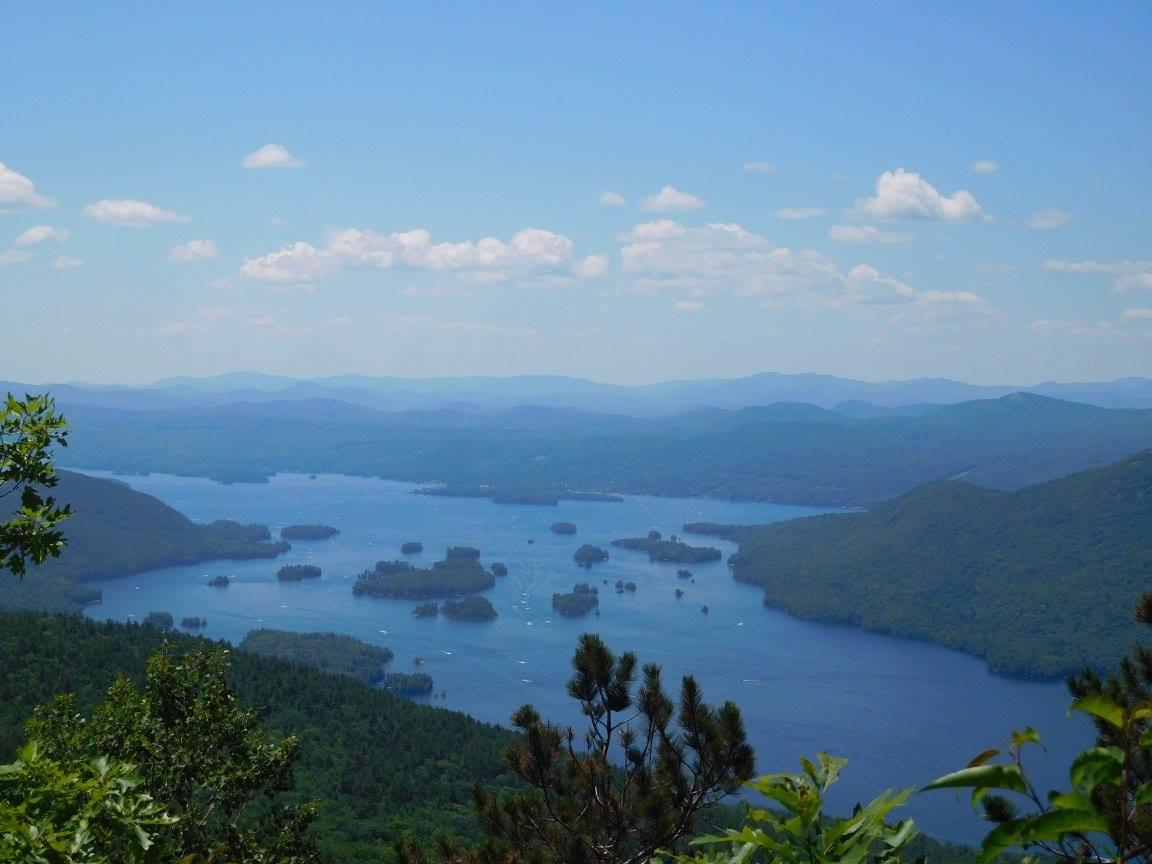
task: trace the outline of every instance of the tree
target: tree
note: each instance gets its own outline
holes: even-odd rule
[[[0,416],[0,500],[19,491],[19,504],[13,516],[0,524],[0,570],[6,569],[19,576],[25,573],[28,560],[38,565],[49,557],[58,557],[65,543],[64,534],[55,528],[72,513],[67,505],[58,505],[52,496],[44,497],[41,490],[55,486],[58,479],[51,461],[51,447],[67,445],[67,421],[55,411],[54,401],[47,395],[26,395],[22,401],[8,392]]]
[[[986,835],[977,862],[989,861],[1007,849],[1018,847],[1038,851],[1065,862],[1108,861],[1123,864],[1152,861],[1152,648],[1136,645],[1130,657],[1121,660],[1117,672],[1104,679],[1088,670],[1067,682],[1073,700],[1070,710],[1090,716],[1097,729],[1097,743],[1076,756],[1069,768],[1069,789],[1040,795],[1028,775],[1024,761],[1025,747],[1040,744],[1040,736],[1033,728],[1015,732],[1005,752],[989,748],[973,759],[969,766],[936,780],[925,789],[971,788],[973,805],[982,804],[984,815],[997,826]],[[1152,593],[1143,595],[1134,615],[1141,623],[1152,624]]]
[[[260,731],[256,712],[240,707],[226,679],[229,652],[221,648],[200,648],[182,657],[158,650],[149,657],[143,689],[121,676],[88,718],[78,713],[74,697],[66,695],[39,709],[28,725],[28,736],[45,756],[68,766],[103,758],[134,765],[141,791],[179,819],[155,839],[157,860],[171,860],[202,853],[234,864],[290,864],[314,860],[315,852],[303,834],[312,817],[311,805],[293,808],[276,806],[276,795],[291,788],[298,743],[294,737],[274,744]]]
[[[721,835],[699,837],[692,845],[721,847],[721,851],[702,852],[692,856],[677,856],[680,864],[739,864],[754,855],[760,860],[792,864],[899,864],[904,847],[917,835],[911,819],[890,826],[886,821],[892,811],[906,802],[913,790],[886,791],[864,806],[857,805],[848,818],[832,818],[823,813],[826,794],[848,761],[819,752],[816,762],[801,758],[802,773],[768,775],[753,781],[750,786],[773,801],[774,809],[750,808],[748,820],[740,830],[729,829]]]
[[[638,658],[630,652],[617,657],[597,635],[583,634],[572,661],[574,671],[567,692],[578,701],[589,725],[578,750],[575,731],[545,722],[531,705],[522,707],[511,719],[522,735],[506,752],[506,762],[531,789],[504,797],[477,788],[474,800],[486,839],[474,851],[442,846],[442,857],[479,861],[550,862],[557,864],[636,864],[648,861],[658,850],[669,849],[692,832],[697,814],[735,791],[753,775],[754,759],[738,708],[729,701],[718,709],[705,705],[696,681],[690,676],[683,677],[678,708],[663,691],[660,666],[644,665],[639,690],[634,694]],[[404,855],[410,861],[421,856],[409,848]]]

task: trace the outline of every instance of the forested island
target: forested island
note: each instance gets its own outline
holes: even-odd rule
[[[171,612],[163,611],[152,611],[147,614],[143,623],[147,625],[163,629],[171,629],[174,624],[174,618]]]
[[[322,574],[320,566],[305,564],[290,564],[280,567],[277,573],[277,578],[281,581],[294,582],[314,578],[319,578]]]
[[[267,628],[251,630],[238,646],[239,650],[295,663],[328,673],[343,675],[367,684],[378,684],[386,673],[386,667],[393,658],[393,652],[386,647],[372,645],[350,636],[332,633],[300,633]]]
[[[481,596],[475,595],[470,595],[459,599],[445,599],[441,605],[441,612],[446,619],[459,622],[475,622],[495,620],[499,615],[489,600]]]
[[[757,526],[740,525],[705,522],[696,522],[694,523],[685,523],[682,530],[686,533],[708,536],[712,536],[722,539],[739,542],[746,534]]]
[[[440,613],[440,608],[438,603],[434,601],[426,601],[417,605],[412,612],[413,616],[417,618],[430,618],[437,617]]]
[[[191,630],[198,630],[207,626],[207,621],[203,618],[199,616],[190,616],[182,618],[181,623],[181,627]]]
[[[485,498],[497,504],[541,506],[557,506],[561,500],[608,503],[618,503],[624,500],[622,496],[616,493],[594,492],[584,492],[550,488],[546,489],[498,486],[485,484],[475,485],[467,485],[446,484],[442,485],[422,487],[414,491],[419,494],[448,497]]]
[[[508,569],[506,565],[500,562],[495,562],[490,565],[490,570],[495,576],[500,577],[508,576]]]
[[[719,560],[722,556],[720,550],[713,547],[695,547],[681,542],[676,535],[671,535],[670,539],[665,540],[659,531],[651,531],[646,538],[625,538],[612,541],[612,545],[629,550],[646,552],[652,562],[698,563]]]
[[[227,575],[220,574],[207,581],[207,585],[210,587],[215,587],[220,588],[229,586],[231,581]]]
[[[457,597],[490,589],[495,585],[495,576],[474,558],[457,556],[436,562],[429,568],[416,568],[403,561],[379,562],[374,570],[365,571],[358,576],[353,587],[353,594],[396,599],[433,599]]]
[[[423,545],[421,542],[413,541],[409,541],[402,544],[400,550],[402,554],[407,555],[419,554],[419,553],[423,552]]]
[[[573,557],[576,563],[580,566],[586,568],[591,568],[594,564],[604,560],[608,560],[609,556],[607,552],[600,547],[590,544],[584,544],[574,552]]]
[[[129,575],[165,567],[191,564],[218,559],[273,558],[290,548],[287,542],[272,543],[268,527],[225,520],[200,525],[153,497],[133,490],[122,481],[61,471],[59,483],[52,491],[58,500],[68,502],[74,510],[66,525],[68,555],[49,559],[29,572],[34,578],[18,580],[6,572],[0,572],[0,607],[61,611],[79,611],[84,605],[101,600],[101,592],[81,583]]]
[[[291,525],[283,527],[280,532],[280,536],[286,540],[308,541],[329,539],[339,534],[340,530],[334,527],[320,524],[303,524],[299,525]]]
[[[582,582],[576,584],[571,592],[565,593],[553,593],[551,602],[552,608],[565,617],[580,617],[595,609],[598,605],[599,601],[597,588],[590,586],[586,583]]]
[[[550,528],[551,532],[558,535],[574,535],[577,531],[577,525],[571,522],[562,521],[551,524]]]

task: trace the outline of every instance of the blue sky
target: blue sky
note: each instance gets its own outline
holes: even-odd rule
[[[560,4],[3,3],[0,61],[0,295],[9,324],[0,351],[0,378],[137,382],[246,368],[308,377],[349,371],[401,376],[560,373],[623,383],[772,371],[818,371],[871,379],[943,375],[991,384],[1152,375],[1152,5],[1132,4]]]

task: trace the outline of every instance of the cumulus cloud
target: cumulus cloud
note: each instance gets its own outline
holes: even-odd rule
[[[36,245],[49,240],[54,240],[58,242],[63,242],[68,238],[69,234],[68,230],[54,227],[49,225],[37,225],[27,229],[18,236],[14,242],[18,246],[29,246]]]
[[[678,212],[698,209],[704,207],[705,203],[702,199],[695,195],[681,191],[670,185],[665,185],[659,192],[654,195],[644,198],[641,204],[643,209],[654,212]]]
[[[627,203],[627,199],[621,194],[617,192],[609,190],[600,194],[599,199],[599,203],[606,206],[622,206]]]
[[[403,268],[468,274],[484,274],[500,279],[514,274],[558,268],[570,258],[573,245],[569,238],[542,229],[527,228],[515,233],[508,241],[489,236],[476,242],[433,243],[429,231],[421,229],[384,235],[368,230],[350,228],[331,232],[325,246],[318,248],[302,240],[260,257],[245,259],[240,274],[253,280],[277,283],[315,282],[337,275],[350,265],[382,269]]]
[[[705,307],[704,303],[699,301],[687,300],[679,300],[674,305],[674,310],[680,312],[695,312],[702,311]]]
[[[1128,308],[1123,314],[1123,318],[1127,320],[1144,321],[1152,322],[1152,308]]]
[[[578,277],[591,279],[601,277],[608,271],[609,265],[608,257],[603,255],[590,255],[574,265],[573,271]]]
[[[829,237],[840,242],[862,245],[869,244],[895,245],[913,242],[916,238],[912,234],[881,231],[873,225],[850,225],[838,224],[831,227],[829,231]]]
[[[1040,230],[1061,228],[1069,223],[1074,217],[1074,215],[1056,208],[1050,208],[1034,214],[1029,221],[1029,227]]]
[[[76,269],[84,266],[84,261],[77,258],[61,254],[52,262],[52,266],[58,269]]]
[[[1036,335],[1047,338],[1058,336],[1067,336],[1083,338],[1111,334],[1116,329],[1108,322],[1087,322],[1076,319],[1039,319],[1028,325],[1028,329]]]
[[[781,208],[776,211],[777,218],[792,221],[797,221],[806,220],[822,216],[825,212],[824,208],[810,207],[796,207],[794,208]]]
[[[875,196],[857,201],[855,208],[857,214],[884,221],[895,220],[910,220],[955,222],[990,221],[976,200],[967,190],[958,190],[950,196],[941,193],[918,174],[899,168],[894,171],[887,171],[880,175],[875,184]]]
[[[13,249],[0,253],[0,267],[21,263],[31,259],[31,253],[23,250],[17,250]]]
[[[0,162],[0,212],[10,208],[14,209],[51,207],[55,204],[54,200],[37,192],[34,182],[28,178]]]
[[[988,160],[978,160],[972,164],[971,169],[974,173],[983,174],[992,174],[999,171],[999,166],[996,162]]]
[[[171,247],[167,257],[169,261],[184,263],[215,259],[218,253],[216,245],[212,239],[194,239],[186,243]]]
[[[776,167],[773,163],[766,161],[750,161],[743,164],[743,170],[752,173],[762,173],[764,174],[775,173]]]
[[[274,143],[268,143],[243,158],[242,163],[244,167],[252,169],[269,168],[298,168],[303,167],[305,163],[295,157],[282,145]]]
[[[155,223],[188,221],[186,217],[178,213],[160,208],[148,202],[130,199],[104,199],[93,203],[84,208],[82,215],[110,225],[125,227],[148,227]]]

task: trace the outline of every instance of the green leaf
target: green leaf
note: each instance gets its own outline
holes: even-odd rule
[[[1090,792],[1103,783],[1119,779],[1124,760],[1124,753],[1119,747],[1095,747],[1084,751],[1076,756],[1070,768],[1071,783],[1074,789]]]
[[[1090,694],[1074,701],[1069,709],[1070,713],[1074,711],[1088,714],[1116,728],[1122,728],[1125,720],[1124,711],[1120,705],[1110,698],[1102,694]]]
[[[946,775],[925,786],[921,791],[949,788],[972,788],[977,790],[1000,789],[1023,793],[1027,788],[1023,777],[1018,767],[1014,765],[988,764],[963,769]]]
[[[972,759],[968,764],[967,768],[974,768],[984,764],[990,759],[1001,753],[997,748],[990,748],[985,750]]]

